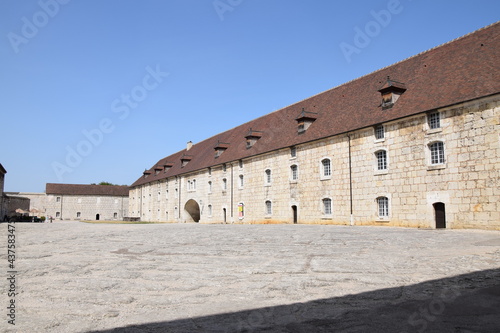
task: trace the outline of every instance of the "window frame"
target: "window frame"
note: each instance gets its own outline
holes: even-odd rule
[[[380,196],[376,198],[377,211],[377,215],[379,219],[385,219],[385,220],[389,219],[390,215],[389,198],[386,196]]]
[[[430,142],[427,146],[429,151],[429,161],[431,166],[440,166],[445,165],[446,161],[445,152],[445,146],[443,141],[442,141],[436,140],[438,141],[434,141]]]
[[[375,155],[375,162],[376,160],[375,170],[378,172],[386,172],[388,169],[388,165],[389,163],[388,158],[388,154],[386,149],[379,149],[374,153]]]
[[[381,124],[374,127],[374,133],[375,139],[377,142],[384,141],[385,139],[385,129],[384,125]],[[381,133],[381,137],[380,135]]]
[[[325,157],[320,160],[320,179],[323,180],[327,180],[332,178],[332,162],[331,158],[327,157]],[[328,161],[328,167],[326,167],[325,162],[326,161]],[[328,174],[326,174],[327,172],[325,171],[328,171]]]
[[[299,180],[299,168],[297,164],[292,164],[290,167],[290,181],[295,182]]]
[[[437,130],[441,129],[441,116],[439,111],[432,111],[434,112],[429,112],[427,115],[427,123],[429,130]]]
[[[264,180],[265,186],[270,186],[272,183],[272,169],[268,168],[266,168],[264,174]]]
[[[270,200],[266,200],[265,203],[265,216],[271,216],[272,214],[272,201]]]
[[[333,200],[329,197],[325,197],[321,199],[321,205],[322,215],[325,217],[332,217],[333,213]]]

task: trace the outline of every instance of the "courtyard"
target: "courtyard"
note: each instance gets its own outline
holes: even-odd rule
[[[9,317],[4,315],[0,327],[3,332],[434,332],[494,332],[500,329],[500,232],[479,230],[425,230],[403,228],[315,225],[100,224],[66,221],[36,224],[24,223],[15,224],[15,278],[16,297],[15,326],[8,323]],[[10,301],[8,280],[3,278],[1,305],[5,313]],[[8,277],[7,245],[1,256],[4,275]],[[1,234],[7,244],[9,224],[1,223]]]

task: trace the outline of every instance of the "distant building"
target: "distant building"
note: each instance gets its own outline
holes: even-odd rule
[[[500,22],[470,34],[231,129],[196,144],[189,143],[185,149],[161,159],[135,181],[130,188],[130,216],[146,221],[221,223],[317,223],[396,226],[434,228],[471,228],[500,229]]]
[[[4,192],[4,201],[6,209],[6,215],[9,216],[21,215],[25,215],[29,214],[30,208],[30,200],[29,198],[19,194],[19,192]]]
[[[106,185],[90,185],[68,184],[62,184],[46,183],[46,201],[44,205],[46,217],[51,218],[69,220],[121,220],[127,216],[128,206],[128,196],[129,190],[128,186]]]

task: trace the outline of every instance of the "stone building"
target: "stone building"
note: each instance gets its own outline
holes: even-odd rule
[[[135,181],[130,188],[129,215],[149,221],[220,223],[323,223],[351,225],[379,225],[433,228],[469,228],[500,229],[500,77],[499,73],[500,45],[500,23],[496,23],[470,34],[231,129],[196,144],[189,143],[185,149],[161,159]]]
[[[5,175],[7,172],[0,162],[0,219],[3,220],[3,218],[6,214],[7,215],[6,209],[4,201],[4,189]]]
[[[29,214],[30,208],[30,199],[22,195],[17,192],[4,192],[4,196],[5,214],[8,216],[13,216],[20,215]]]
[[[56,219],[73,220],[121,220],[127,216],[129,202],[128,195],[129,191],[128,186],[106,185],[90,185],[68,184],[62,184],[46,183],[45,213],[47,218],[52,217]]]

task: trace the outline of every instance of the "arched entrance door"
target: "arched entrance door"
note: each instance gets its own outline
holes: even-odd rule
[[[297,206],[295,205],[292,206],[293,222],[294,224],[298,223],[298,213]]]
[[[100,214],[96,214],[96,220],[98,221],[100,218]]]
[[[190,218],[190,222],[199,222],[200,218],[200,208],[198,204],[195,200],[191,199],[192,200],[187,201],[184,208]]]
[[[445,204],[441,202],[438,202],[433,204],[435,216],[435,222],[436,228],[446,228],[446,221],[445,208]]]

